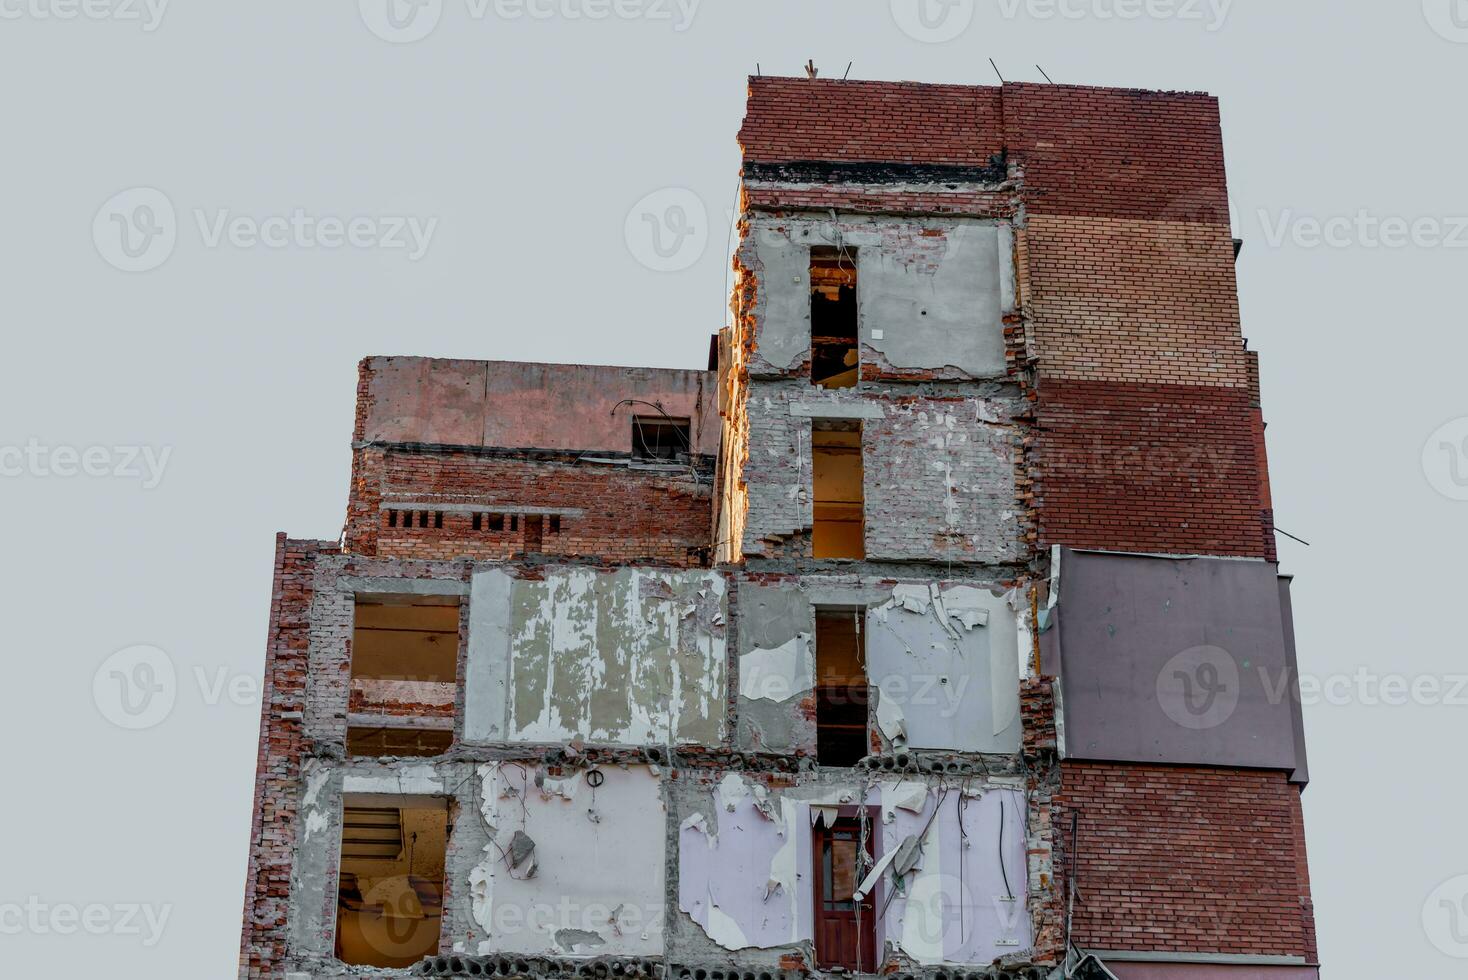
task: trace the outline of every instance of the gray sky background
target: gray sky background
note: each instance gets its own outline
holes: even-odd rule
[[[47,967],[168,978],[232,977],[237,954],[256,747],[261,672],[275,532],[334,539],[344,516],[357,359],[379,353],[699,367],[722,316],[746,74],[797,74],[806,59],[854,78],[992,83],[991,55],[1008,78],[1110,85],[1208,91],[1220,97],[1237,234],[1247,240],[1238,267],[1245,335],[1260,353],[1277,524],[1313,545],[1279,542],[1284,570],[1294,574],[1301,670],[1336,684],[1306,710],[1313,782],[1304,798],[1322,959],[1329,977],[1454,974],[1468,945],[1453,938],[1439,901],[1468,898],[1463,755],[1468,719],[1462,621],[1468,454],[1468,417],[1463,94],[1468,76],[1468,2],[1194,4],[1159,0],[1129,19],[1129,0],[961,0],[931,32],[902,30],[886,0],[701,0],[686,14],[666,0],[621,0],[626,17],[588,18],[598,0],[476,10],[477,0],[444,0],[436,29],[413,44],[380,39],[354,2],[169,3],[157,21],[140,0],[0,0],[1,272],[5,329],[0,446],[32,451],[0,457],[7,679],[0,687],[0,729],[9,748],[0,869],[0,960],[9,976]],[[93,678],[114,652],[142,643],[166,651],[178,679],[172,711],[142,731],[119,728],[98,705]],[[176,212],[176,241],[156,269],[126,273],[109,262],[106,201],[137,186],[160,190]],[[392,218],[438,219],[424,255],[373,245],[248,244],[251,222],[273,236],[296,207],[314,220],[365,217],[358,241],[391,235]],[[696,203],[683,251],[662,264],[635,235],[640,198]],[[16,930],[11,907],[90,906],[95,935],[50,919]],[[1421,680],[1407,704],[1385,704],[1370,678]],[[118,446],[170,453],[156,482]],[[169,914],[159,937],[117,909],[131,904]],[[1382,219],[1413,223],[1404,242],[1369,226]],[[209,244],[223,212],[248,220]],[[58,447],[93,451],[85,476]],[[1332,220],[1333,244],[1318,242],[1312,223]]]

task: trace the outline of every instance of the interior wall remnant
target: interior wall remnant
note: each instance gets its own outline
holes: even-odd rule
[[[740,749],[784,753],[815,747],[816,736],[813,712],[800,709],[810,698],[815,682],[812,642],[815,632],[814,608],[804,592],[792,584],[760,584],[742,581],[738,586],[738,681],[739,687],[737,741]]]
[[[464,731],[465,742],[563,742],[578,739],[605,744],[632,745],[689,743],[717,746],[725,735],[725,580],[719,573],[625,568],[613,570],[551,566],[538,578],[520,577],[501,567],[476,572],[472,581]]]
[[[779,214],[749,213],[750,230],[742,247],[744,266],[762,270],[754,313],[757,330],[750,370],[757,377],[782,375],[813,359],[811,309],[812,261],[837,249],[861,255],[857,313],[863,364],[870,350],[877,374],[930,370],[946,381],[998,377],[1006,375],[1003,315],[1014,308],[1013,238],[1007,222],[947,217],[840,216],[836,219]]]
[[[818,426],[859,423],[861,434],[861,471],[864,556],[869,560],[919,561],[948,560],[997,564],[1022,561],[1026,552],[1017,497],[1016,472],[1021,436],[1019,417],[1025,409],[1018,391],[982,389],[976,385],[955,385],[951,396],[907,394],[900,402],[853,389],[819,391],[801,380],[760,382],[758,395],[747,400],[748,451],[743,468],[748,508],[743,516],[742,555],[770,557],[802,557],[800,542],[808,540],[816,518],[812,444]]]
[[[778,951],[811,945],[814,935],[812,827],[863,806],[874,807],[877,816],[869,823],[877,869],[869,886],[876,893],[878,949],[907,956],[920,964],[985,964],[1031,945],[1031,926],[1026,904],[1025,794],[1017,782],[990,781],[962,787],[928,779],[827,783],[780,788],[730,773],[717,783],[696,788],[705,799],[685,799],[679,829],[679,909],[694,921],[706,938],[727,950]]]
[[[929,583],[896,584],[889,599],[868,612],[866,645],[869,677],[877,690],[876,722],[885,747],[975,752],[1012,753],[1020,746],[1018,618],[1026,614],[1022,592],[1009,591],[1001,594],[975,586]]]
[[[510,952],[553,957],[615,955],[662,955],[665,905],[666,809],[657,772],[648,766],[565,769],[503,761],[478,767],[481,817],[490,830],[490,842],[468,877],[474,920],[487,938],[479,944],[484,952]]]
[[[1276,563],[1257,560],[1185,558],[1059,549],[1059,588],[1054,616],[1045,636],[1046,668],[1061,677],[1065,758],[1287,770],[1300,782],[1306,777],[1296,671]]]

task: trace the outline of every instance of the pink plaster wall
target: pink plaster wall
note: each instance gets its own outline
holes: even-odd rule
[[[693,442],[700,453],[715,454],[720,440],[712,371],[403,357],[369,357],[365,440],[556,450],[630,452],[632,416],[658,414],[646,405],[623,406],[612,415],[613,406],[626,397],[659,403],[669,416],[690,418]]]

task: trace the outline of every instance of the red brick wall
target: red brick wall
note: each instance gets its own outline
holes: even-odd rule
[[[747,114],[738,136],[746,160],[757,162],[823,161],[921,163],[975,166],[988,164],[990,156],[1003,150],[999,88],[995,87],[772,77],[750,77]]]
[[[1060,832],[1069,848],[1070,810],[1079,810],[1078,875],[1073,940],[1083,948],[1301,956],[1316,961],[1315,935],[1300,820],[1300,794],[1284,773],[1175,767],[1063,763]]]
[[[317,553],[336,550],[336,542],[297,541],[278,533],[262,698],[261,723],[240,960],[241,978],[282,976],[286,954],[289,883],[297,830],[296,803],[305,743],[303,728],[309,648],[309,614],[312,598],[313,557]]]
[[[1271,548],[1259,501],[1261,461],[1255,437],[1256,415],[1246,390],[1222,387],[1041,380],[1039,388],[1036,504],[1042,543],[1125,551],[1260,556]]]
[[[1012,159],[1024,167],[1027,206],[1032,214],[1062,214],[1220,223],[1228,222],[1223,150],[1217,100],[1206,94],[1022,83],[1004,85],[1003,114],[1006,141]]]
[[[438,559],[465,557],[500,560],[526,551],[525,516],[518,515],[519,529],[512,530],[508,512],[501,531],[491,531],[486,520],[474,531],[470,513],[444,512],[442,528],[389,526],[389,515],[378,506],[384,503],[469,503],[487,508],[542,508],[560,515],[560,531],[553,533],[548,515],[544,517],[540,554],[593,557],[619,561],[645,558],[675,565],[695,565],[705,560],[711,539],[712,475],[701,474],[696,484],[688,472],[674,473],[633,470],[624,465],[577,464],[479,455],[463,452],[427,454],[371,447],[358,451],[363,482],[356,489],[347,535],[348,551],[381,556]]]

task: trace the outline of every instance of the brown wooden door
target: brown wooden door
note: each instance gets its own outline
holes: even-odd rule
[[[856,817],[840,817],[830,826],[815,827],[813,840],[815,927],[815,947],[818,968],[843,967],[850,970],[875,973],[875,894],[868,895],[861,903],[854,902],[853,893],[872,864],[872,842],[876,827],[869,825],[865,859],[859,860],[860,827]]]

